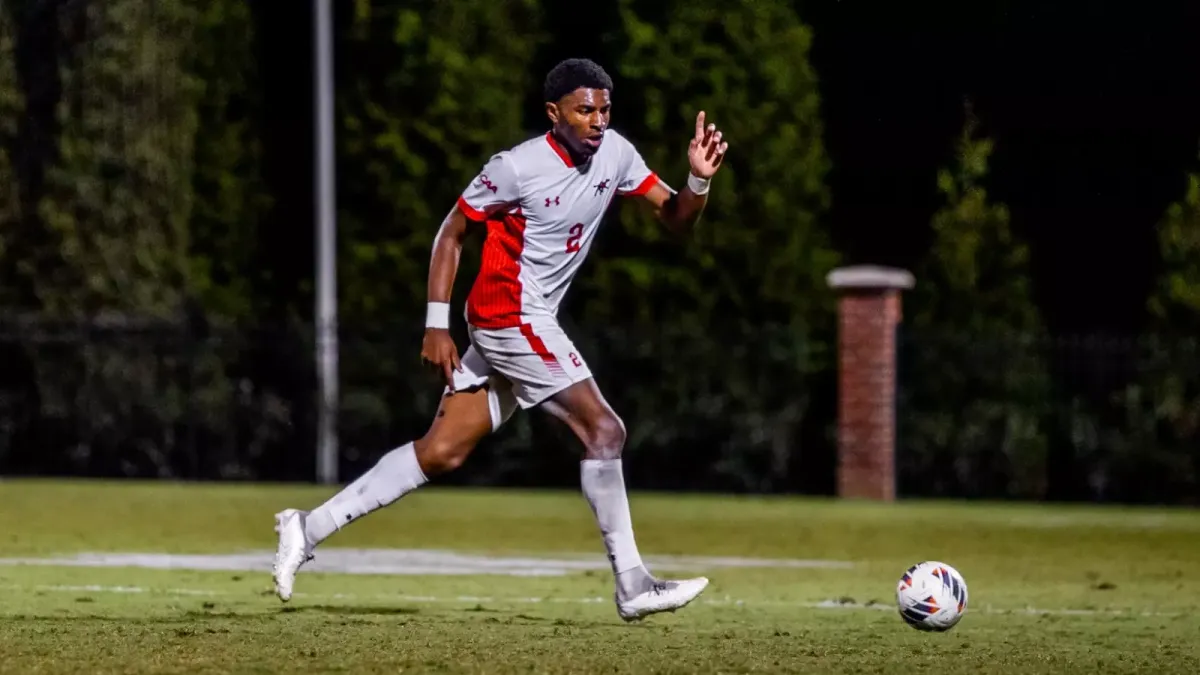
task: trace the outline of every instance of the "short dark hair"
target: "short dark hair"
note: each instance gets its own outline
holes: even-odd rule
[[[588,59],[577,59],[573,58],[562,61],[549,71],[544,81],[544,97],[546,102],[557,102],[563,97],[581,87],[587,88],[612,90],[613,84],[609,75],[601,66]]]

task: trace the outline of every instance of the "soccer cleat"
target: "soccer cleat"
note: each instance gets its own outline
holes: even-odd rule
[[[304,522],[307,512],[294,509],[287,509],[275,515],[276,522],[275,529],[279,536],[278,546],[273,565],[273,575],[277,596],[286,603],[291,597],[296,573],[303,564],[313,559],[312,550],[305,535]]]
[[[616,599],[618,612],[621,618],[628,622],[636,621],[650,615],[662,612],[673,612],[685,606],[695,599],[705,589],[709,582],[705,577],[679,581],[656,581],[649,590],[623,601],[618,595]]]

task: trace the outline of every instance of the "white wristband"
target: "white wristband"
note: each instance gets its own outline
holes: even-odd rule
[[[711,179],[701,178],[691,173],[690,172],[687,181],[687,186],[695,195],[704,195],[708,193],[710,187]]]
[[[428,302],[427,307],[426,328],[449,329],[449,313],[450,307],[449,303],[437,302]]]

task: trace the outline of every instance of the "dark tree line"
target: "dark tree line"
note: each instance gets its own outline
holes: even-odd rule
[[[537,99],[544,68],[580,49],[608,65],[616,80],[614,123],[671,184],[683,183],[687,134],[699,108],[720,121],[734,147],[700,227],[688,241],[669,237],[632,204],[617,205],[563,316],[630,430],[632,482],[649,487],[828,492],[833,486],[834,303],[823,278],[844,259],[828,230],[830,158],[825,149],[820,76],[810,64],[814,30],[783,0],[621,1],[598,15],[589,39],[572,40],[563,6],[537,0],[340,3],[337,30],[337,147],[344,471],[353,475],[389,447],[423,432],[436,401],[436,381],[416,368],[430,241],[439,220],[490,152],[543,130]],[[310,478],[315,401],[311,341],[312,194],[279,188],[280,166],[309,163],[310,137],[281,143],[281,128],[310,130],[308,110],[280,111],[284,84],[267,80],[269,16],[236,0],[15,0],[0,12],[0,471],[286,479]],[[980,133],[975,110],[968,108],[954,163],[929,179],[942,199],[906,310],[902,349],[900,464],[905,494],[1185,500],[1200,487],[1200,406],[1194,350],[1200,195],[1195,175],[1159,227],[1164,270],[1147,304],[1153,336],[1094,344],[1049,335],[1031,293],[1028,246],[1014,233],[1008,209],[985,190],[994,141]],[[573,482],[572,440],[537,417],[521,415],[453,480],[477,483],[539,484]],[[477,245],[467,253],[456,291],[460,301],[476,266]]]

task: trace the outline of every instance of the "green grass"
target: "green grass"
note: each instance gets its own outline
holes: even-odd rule
[[[1197,511],[952,503],[873,504],[816,500],[637,494],[632,499],[638,540],[644,555],[675,554],[845,560],[855,563],[852,569],[713,569],[703,603],[635,625],[621,623],[610,600],[612,582],[605,571],[541,578],[493,576],[377,576],[301,573],[293,601],[284,607],[271,593],[270,573],[0,565],[0,673],[418,672],[651,673],[730,672],[899,673],[1200,673],[1200,666],[1200,515]],[[315,487],[25,481],[0,481],[0,557],[42,557],[83,552],[229,553],[273,548],[272,513],[285,506],[312,507],[330,491]],[[602,553],[591,513],[578,493],[426,489],[331,538],[326,547],[429,548],[512,554]],[[971,608],[958,627],[946,634],[923,634],[906,627],[891,608],[896,580],[906,565],[933,558],[957,566],[970,584]],[[829,599],[856,603],[843,608],[814,607]]]

